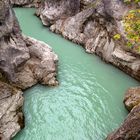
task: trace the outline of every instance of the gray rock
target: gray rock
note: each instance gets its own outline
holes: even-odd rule
[[[37,15],[40,16],[41,19],[44,25],[48,26],[49,25],[60,19],[64,19],[71,16],[75,15],[80,9],[80,4],[79,0],[47,0],[43,1],[41,6],[40,7],[37,12]]]
[[[57,56],[48,45],[44,43],[28,37],[26,37],[22,35],[16,18],[13,11],[10,6],[8,0],[1,3],[5,5],[0,8],[1,13],[2,12],[4,13],[0,16],[3,22],[1,27],[0,25],[0,72],[4,74],[8,81],[13,85],[22,89],[25,89],[32,86],[38,82],[43,84],[50,85],[57,85],[58,83],[56,79],[56,72],[57,60],[58,60]],[[3,16],[7,14],[9,16]],[[37,53],[34,52],[39,52]]]
[[[24,122],[22,110],[23,102],[23,98],[22,94],[23,94],[21,91],[16,89],[9,85],[5,83],[0,82],[0,115],[0,139],[3,140],[9,140],[14,136],[18,133],[17,132],[21,130],[24,126]]]
[[[57,67],[58,57],[52,50],[48,45],[43,42],[37,40],[30,37],[28,37],[24,36],[23,39],[27,46],[29,50],[30,58],[29,60],[25,62],[25,64],[19,67],[19,71],[15,73],[17,79],[15,80],[18,82],[13,82],[12,84],[17,87],[23,89],[29,88],[30,87],[39,82],[40,83],[46,85],[53,86],[58,85],[58,81],[56,79],[57,72],[56,71]]]
[[[129,88],[126,93],[124,98],[124,102],[125,106],[126,107],[128,111],[130,111],[136,106],[140,103],[140,87],[131,87],[133,88]]]

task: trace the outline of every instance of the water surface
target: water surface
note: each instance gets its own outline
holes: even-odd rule
[[[107,134],[119,126],[127,114],[122,102],[123,98],[125,92],[128,87],[135,86],[139,85],[139,83],[130,77],[119,70],[103,62],[97,57],[93,55],[87,54],[82,47],[72,43],[64,39],[60,36],[50,32],[47,28],[43,27],[40,20],[33,15],[35,10],[34,9],[16,8],[15,10],[22,29],[25,34],[48,43],[59,56],[58,77],[60,84],[58,87],[52,88],[37,85],[30,89],[26,91],[24,95],[25,99],[24,109],[25,117],[25,127],[13,140],[103,140]]]

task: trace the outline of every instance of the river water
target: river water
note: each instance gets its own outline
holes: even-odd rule
[[[123,98],[125,92],[128,87],[135,86],[139,85],[139,83],[130,77],[114,67],[103,62],[96,56],[85,53],[84,49],[80,46],[72,43],[64,39],[60,36],[50,32],[47,28],[43,27],[40,20],[33,15],[35,11],[34,9],[16,8],[15,7],[15,11],[21,26],[21,28],[25,34],[31,36],[35,38],[43,41],[50,45],[53,49],[59,56],[58,73],[58,78],[60,85],[56,87],[48,87],[37,85],[33,87],[26,91],[24,95],[25,99],[24,109],[25,117],[25,127],[13,140],[101,140],[105,139],[106,135],[113,130],[118,127],[127,115],[127,111],[126,111],[122,102]]]

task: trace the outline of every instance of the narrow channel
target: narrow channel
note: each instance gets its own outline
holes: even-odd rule
[[[43,41],[50,45],[59,57],[58,74],[58,78],[60,85],[56,87],[48,87],[37,85],[24,92],[25,102],[24,106],[25,120],[25,127],[13,140],[104,140],[107,134],[119,126],[127,115],[127,111],[126,111],[122,102],[123,98],[125,92],[128,87],[140,85],[138,82],[116,68],[112,66],[101,61],[97,56],[93,55],[87,54],[82,47],[64,39],[62,37],[51,32],[45,27],[43,27],[40,20],[34,15],[35,9],[19,8],[15,8],[15,11],[21,26],[23,33],[30,36]]]

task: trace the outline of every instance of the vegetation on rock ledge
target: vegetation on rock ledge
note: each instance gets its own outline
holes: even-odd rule
[[[136,9],[129,11],[129,12],[124,18],[124,26],[126,34],[127,40],[128,38],[127,46],[131,49],[138,53],[140,53],[140,9]],[[136,3],[140,2],[140,0],[135,0],[132,2],[137,2]],[[133,1],[131,0],[125,0],[125,2],[131,2]]]

